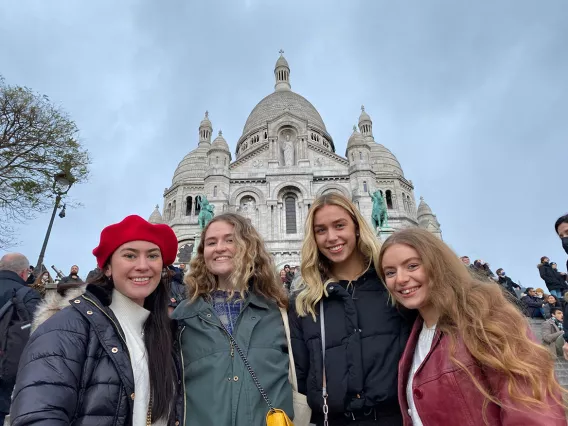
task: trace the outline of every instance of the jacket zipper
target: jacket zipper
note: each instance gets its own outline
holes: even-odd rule
[[[234,357],[234,347],[232,342],[227,331],[222,327],[221,327],[217,324],[204,318],[201,316],[198,317],[202,320],[204,320],[203,321],[215,326],[223,331],[225,335],[227,335],[228,340],[230,344],[230,356],[233,357]]]
[[[186,397],[185,378],[184,365],[183,352],[181,344],[181,337],[186,327],[187,326],[183,326],[179,334],[178,338],[178,342],[180,349],[181,366],[182,372],[182,382],[183,388],[184,404],[183,421],[184,426],[185,426],[186,422],[186,411],[187,413],[186,404]]]
[[[99,307],[97,303],[87,297],[83,295],[82,296],[83,298],[89,301],[95,306],[114,324],[119,336],[124,343],[128,354],[128,349],[127,344],[125,339],[122,335],[120,331],[121,330],[120,328],[112,318],[100,307]]]

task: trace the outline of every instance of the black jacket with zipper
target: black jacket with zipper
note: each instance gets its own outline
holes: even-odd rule
[[[132,425],[133,402],[135,395],[133,372],[123,331],[109,306],[111,302],[111,295],[101,287],[88,284],[87,291],[82,296],[70,301],[70,307],[63,309],[38,327],[31,337],[21,359],[11,409],[12,426],[36,425],[113,426]],[[174,425],[176,421],[181,421],[183,408],[182,390],[178,381],[175,413],[168,423]]]
[[[370,269],[358,279],[350,284],[346,281],[327,284],[328,297],[323,296],[326,339],[325,363],[330,421],[335,417],[344,419],[344,413],[355,412],[366,412],[373,407],[378,416],[390,416],[400,414],[397,391],[397,378],[398,364],[409,336],[415,315],[409,312],[403,315],[391,302],[387,290],[374,269]],[[323,376],[319,302],[316,306],[316,322],[311,315],[299,318],[292,300],[289,315],[292,345],[295,361],[299,392],[307,395],[308,403],[313,410],[312,422],[321,422],[323,409],[322,386]]]

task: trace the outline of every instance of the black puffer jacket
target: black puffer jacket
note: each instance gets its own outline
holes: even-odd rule
[[[407,319],[390,303],[388,292],[373,268],[368,271],[350,286],[346,280],[326,285],[329,297],[324,299],[326,346],[325,360],[330,422],[335,418],[345,420],[344,413],[367,411],[373,406],[378,415],[400,415],[397,391],[397,367],[407,341],[415,315],[409,314]],[[308,402],[313,411],[312,422],[321,423],[323,406],[322,391],[322,376],[323,378],[319,303],[316,307],[317,319],[316,323],[310,315],[299,318],[292,300],[289,315],[292,344],[300,393],[307,394]]]
[[[71,301],[71,307],[63,309],[41,325],[32,335],[21,359],[11,410],[12,426],[37,425],[112,426],[132,425],[133,400],[135,396],[133,373],[123,331],[113,313],[108,307],[111,301],[109,294],[100,287],[89,285],[85,294]],[[169,424],[182,419],[183,401],[180,395],[175,402],[176,414]]]
[[[539,270],[539,274],[544,281],[548,290],[552,291],[553,290],[560,290],[565,288],[564,284],[557,276],[550,263],[542,263],[537,266]]]

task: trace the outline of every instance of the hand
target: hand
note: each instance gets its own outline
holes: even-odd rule
[[[563,346],[563,349],[564,357],[567,361],[568,359],[568,342],[565,342]]]

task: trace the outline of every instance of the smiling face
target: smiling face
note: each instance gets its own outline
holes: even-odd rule
[[[160,282],[163,265],[163,261],[159,247],[153,243],[145,241],[131,241],[122,245],[112,254],[109,266],[105,272],[105,276],[112,277],[115,289],[125,296],[142,306],[146,297],[147,297],[156,289]]]
[[[236,247],[234,239],[234,226],[228,222],[218,221],[210,224],[207,229],[204,239],[204,259],[207,270],[218,278],[219,287],[223,287],[228,280],[234,268],[234,264],[233,260],[236,253]]]
[[[358,251],[357,244],[356,227],[354,221],[346,210],[339,206],[333,205],[325,205],[318,210],[314,215],[313,228],[317,246],[322,255],[326,257],[333,265],[333,269],[338,268],[358,260],[361,256]]]
[[[548,303],[550,304],[554,304],[556,303],[556,299],[555,296],[551,295],[550,294],[547,298]]]
[[[429,278],[423,266],[422,260],[417,251],[413,248],[405,244],[394,244],[385,251],[383,255],[381,267],[384,274],[387,287],[394,296],[397,302],[409,309],[415,309],[422,310],[429,307]]]

